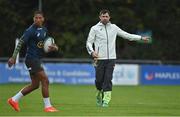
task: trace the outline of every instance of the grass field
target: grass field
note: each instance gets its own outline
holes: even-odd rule
[[[71,85],[51,84],[50,87],[51,100],[54,106],[58,108],[60,111],[56,113],[47,113],[43,112],[43,102],[40,89],[35,91],[27,96],[20,100],[20,104],[21,112],[15,112],[8,104],[7,106],[6,100],[13,95],[26,84],[4,84],[0,86],[0,116],[59,116],[105,116],[132,116],[130,115],[137,116],[172,116],[176,115],[176,116],[180,115],[180,86],[113,86],[112,100],[108,108],[97,107],[95,103],[95,90],[94,86],[76,85]]]

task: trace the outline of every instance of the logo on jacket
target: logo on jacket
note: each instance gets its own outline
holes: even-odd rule
[[[44,44],[43,41],[39,41],[37,44],[38,49],[39,48],[43,48]]]

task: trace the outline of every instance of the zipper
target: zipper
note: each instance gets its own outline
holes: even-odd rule
[[[99,54],[99,48],[98,46],[97,54]]]
[[[108,34],[107,29],[105,24],[106,35],[107,37],[107,54],[109,60],[109,43],[108,38]]]

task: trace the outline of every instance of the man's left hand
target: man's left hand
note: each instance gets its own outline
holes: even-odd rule
[[[145,42],[148,42],[150,38],[151,37],[144,36],[143,35],[141,39]]]

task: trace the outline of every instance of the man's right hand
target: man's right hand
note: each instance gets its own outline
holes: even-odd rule
[[[92,54],[91,54],[94,59],[97,59],[98,58],[98,54],[96,52],[92,52]]]
[[[15,64],[16,60],[15,59],[11,57],[10,59],[9,57],[8,64],[8,65],[10,68]]]

